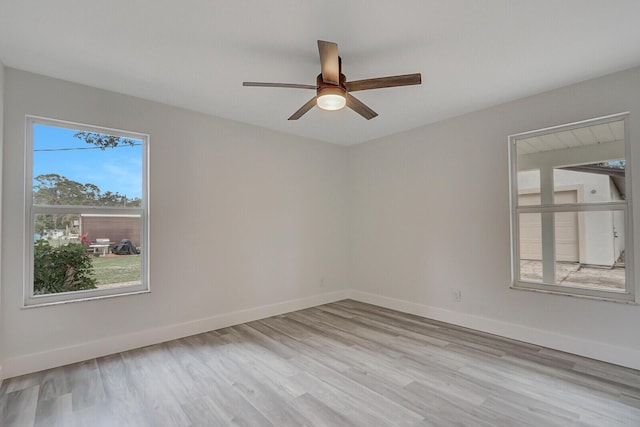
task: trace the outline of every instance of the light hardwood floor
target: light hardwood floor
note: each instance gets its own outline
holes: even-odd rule
[[[640,426],[640,371],[632,370],[353,301],[347,300],[50,370],[5,380],[0,391],[0,426],[228,426],[453,426]]]

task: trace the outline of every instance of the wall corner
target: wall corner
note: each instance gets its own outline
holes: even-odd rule
[[[4,97],[5,75],[5,67],[0,59],[0,272],[4,270],[2,267],[2,192],[3,185],[2,180],[3,149],[4,121]],[[0,387],[4,378],[2,367],[4,359],[4,325],[6,323],[1,320],[3,315],[2,298],[2,275],[0,274]]]

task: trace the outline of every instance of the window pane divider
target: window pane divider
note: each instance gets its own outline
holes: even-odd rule
[[[624,201],[622,202],[594,203],[566,204],[555,204],[533,205],[520,206],[516,207],[516,213],[531,213],[576,212],[603,211],[609,211],[614,210],[627,211],[627,205]]]
[[[46,213],[70,214],[75,213],[100,214],[109,215],[142,215],[145,209],[138,207],[101,207],[81,205],[35,205],[31,207],[31,208],[33,214]]]

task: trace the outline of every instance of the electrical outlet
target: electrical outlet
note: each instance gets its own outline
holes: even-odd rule
[[[454,298],[456,302],[461,302],[462,297],[461,292],[460,290],[456,290],[458,291],[454,291]]]

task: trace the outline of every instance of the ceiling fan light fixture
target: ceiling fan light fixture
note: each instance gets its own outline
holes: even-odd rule
[[[317,106],[323,110],[334,111],[339,110],[345,107],[346,103],[346,99],[344,94],[344,90],[338,87],[326,87],[318,89],[317,95]]]

